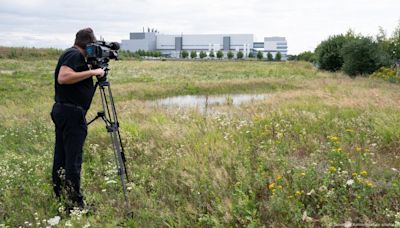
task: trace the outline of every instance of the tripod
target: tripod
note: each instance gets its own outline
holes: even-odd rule
[[[110,86],[110,83],[108,82],[106,77],[109,70],[106,67],[104,77],[98,79],[97,83],[96,81],[94,92],[99,88],[101,97],[102,105],[103,110],[98,112],[96,117],[87,124],[90,125],[94,121],[99,118],[103,119],[106,125],[107,132],[109,132],[111,137],[112,145],[114,153],[118,175],[120,176],[126,205],[128,205],[127,188],[125,183],[129,182],[128,175],[126,169],[126,160],[125,156],[124,149],[121,138],[119,128],[119,124],[118,119]]]

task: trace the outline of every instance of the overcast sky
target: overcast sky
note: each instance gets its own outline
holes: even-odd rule
[[[0,0],[0,46],[51,47],[66,48],[72,45],[76,31],[85,27],[92,27],[97,37],[102,36],[108,41],[119,41],[129,38],[129,32],[142,31],[143,27],[155,28],[163,34],[224,33],[250,33],[255,35],[255,41],[263,41],[264,36],[284,36],[288,39],[289,54],[295,54],[308,50],[313,50],[321,40],[325,39],[330,35],[344,33],[350,28],[365,35],[375,35],[381,25],[390,36],[400,19],[400,0],[251,0],[123,0],[101,1],[77,0]]]

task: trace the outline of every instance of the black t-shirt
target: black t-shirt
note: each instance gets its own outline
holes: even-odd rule
[[[93,80],[91,77],[76,83],[65,85],[67,84],[60,85],[57,80],[60,69],[62,65],[68,66],[76,72],[80,72],[89,70],[88,66],[84,57],[77,48],[71,47],[64,52],[60,57],[56,68],[54,76],[55,80],[55,102],[63,103],[67,103],[76,105],[88,110],[90,106],[94,92]]]

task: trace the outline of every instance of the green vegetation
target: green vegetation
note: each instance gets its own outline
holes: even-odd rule
[[[202,60],[204,58],[207,57],[207,55],[204,51],[200,51],[199,56]]]
[[[267,54],[267,60],[269,61],[273,61],[273,56],[269,51]]]
[[[327,227],[350,222],[360,224],[400,224],[400,159],[399,155],[400,117],[399,85],[362,77],[352,79],[342,74],[316,70],[310,63],[300,62],[220,61],[111,61],[110,79],[121,125],[121,132],[126,151],[128,170],[131,181],[128,192],[133,218],[125,217],[124,205],[109,137],[101,121],[90,126],[84,152],[82,184],[88,202],[95,204],[97,211],[90,215],[75,213],[70,217],[62,216],[59,226],[82,227],[89,224],[93,227],[162,227]],[[53,73],[57,58],[49,60],[0,59],[0,200],[0,226],[28,226],[47,227],[49,219],[58,215],[60,206],[53,198],[50,174],[53,153],[54,133],[49,114],[53,101]],[[227,103],[210,107],[206,113],[196,108],[182,109],[151,105],[151,99],[188,94],[227,94]],[[262,101],[255,101],[235,106],[229,93],[267,93],[272,95]],[[87,119],[93,117],[100,108],[100,99],[97,93]]]
[[[223,52],[220,50],[217,52],[217,57],[218,59],[222,59],[224,56]]]
[[[214,58],[215,56],[215,54],[213,50],[211,50],[209,54],[210,59],[211,58]]]
[[[0,45],[0,59],[23,59],[27,60],[42,59],[57,59],[60,55],[63,51],[59,49],[47,48],[28,48],[20,47],[22,48],[12,47],[1,47]]]
[[[195,51],[191,51],[190,56],[192,59],[196,58],[197,56],[197,52]]]
[[[260,51],[258,51],[257,54],[257,58],[258,60],[262,60],[264,56],[262,52]]]
[[[227,55],[228,59],[232,59],[234,56],[233,52],[232,51],[228,51]]]
[[[185,50],[184,49],[181,53],[181,57],[185,59],[186,58],[189,56],[189,53]]]
[[[277,52],[277,53],[275,57],[275,61],[281,61],[282,56],[280,52]]]
[[[237,59],[242,59],[244,55],[242,51],[239,51],[237,54]]]
[[[252,51],[250,51],[248,55],[248,58],[254,58],[254,55]]]

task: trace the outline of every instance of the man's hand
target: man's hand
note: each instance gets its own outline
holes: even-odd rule
[[[105,73],[105,71],[101,68],[96,69],[92,70],[93,74],[94,75],[98,77],[99,78],[100,78],[104,77]]]

